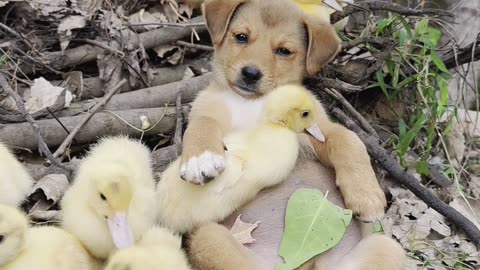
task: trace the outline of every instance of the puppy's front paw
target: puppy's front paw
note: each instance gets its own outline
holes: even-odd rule
[[[181,178],[193,184],[202,185],[214,178],[224,171],[225,167],[225,157],[222,155],[208,151],[206,151],[199,155],[191,157],[182,163],[180,167],[180,172]]]
[[[366,179],[361,179],[351,180],[357,182],[342,186],[341,189],[345,202],[346,208],[350,209],[357,218],[365,222],[373,222],[382,218],[385,214],[386,200],[385,194],[378,183],[374,175],[372,179],[368,179],[371,181],[365,181]]]

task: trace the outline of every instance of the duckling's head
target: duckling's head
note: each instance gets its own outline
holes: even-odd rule
[[[27,229],[28,225],[28,221],[24,214],[15,208],[8,206],[4,205],[0,205],[0,266],[15,258],[22,250],[24,246],[25,242],[25,233]]]
[[[284,85],[271,92],[266,98],[264,110],[264,117],[266,121],[286,127],[295,132],[300,133],[308,133],[318,140],[324,142],[325,138],[316,124],[316,120],[319,114],[319,108],[315,98],[311,93],[302,86],[294,85]]]
[[[90,195],[89,202],[91,207],[99,216],[107,221],[113,241],[118,248],[123,248],[133,245],[133,235],[127,219],[127,215],[133,196],[133,187],[129,179],[130,175],[126,168],[116,164],[104,164],[100,170],[96,171],[92,178],[93,185],[93,189]]]

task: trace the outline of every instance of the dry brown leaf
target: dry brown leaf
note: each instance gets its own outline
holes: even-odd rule
[[[143,9],[129,16],[128,22],[133,25],[133,29],[138,32],[142,32],[154,29],[161,27],[160,23],[167,23],[168,20],[165,14],[161,11],[159,7],[156,7],[146,11]]]
[[[154,48],[154,50],[157,54],[157,55],[161,60],[162,63],[169,63],[173,65],[177,65],[178,64],[183,60],[184,56],[184,49],[178,46],[172,45],[165,44],[167,45],[161,45]]]
[[[64,51],[68,46],[72,37],[72,29],[78,29],[82,28],[86,26],[86,20],[84,16],[74,15],[76,16],[69,16],[63,19],[60,23],[58,27],[57,32],[59,34],[59,38],[61,47],[62,54]]]
[[[69,106],[73,98],[72,93],[61,87],[54,86],[49,82],[42,77],[35,79],[33,84],[29,90],[25,91],[24,96],[25,101],[26,99],[25,106],[29,113],[34,113],[48,107],[55,111]]]
[[[17,111],[18,109],[16,105],[16,103],[14,99],[10,96],[9,96],[0,100],[0,108],[1,108],[8,111]]]
[[[256,241],[253,237],[252,239],[251,233],[259,226],[260,222],[260,221],[255,222],[254,224],[248,223],[242,221],[241,218],[242,215],[239,215],[237,218],[230,231],[237,240],[242,244],[250,244]]]
[[[50,174],[45,176],[38,180],[33,188],[33,192],[28,196],[29,200],[36,203],[35,204],[29,212],[41,211],[45,211],[49,210],[52,206],[58,203],[61,199],[69,186],[69,182],[66,176],[62,174]]]
[[[83,81],[83,73],[80,71],[72,71],[64,74],[64,87],[73,94],[74,98],[74,101],[80,101],[82,97],[84,88]]]

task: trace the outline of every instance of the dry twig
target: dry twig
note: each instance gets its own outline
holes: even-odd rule
[[[406,16],[421,16],[425,15],[436,16],[441,16],[453,18],[454,16],[453,14],[447,11],[439,9],[413,9],[406,7],[397,4],[384,1],[364,1],[362,2],[357,2],[354,4],[350,4],[343,9],[343,12],[339,11],[334,12],[330,17],[331,19],[331,23],[333,24],[355,13],[363,11],[373,11],[382,10],[394,12]]]
[[[58,158],[60,156],[64,154],[68,146],[69,146],[76,135],[80,130],[96,112],[110,100],[110,98],[128,81],[125,79],[123,79],[109,90],[103,99],[99,102],[88,112],[87,112],[83,118],[74,129],[70,133],[60,146],[57,149],[53,155],[54,158]]]
[[[208,46],[204,45],[191,43],[189,42],[181,41],[177,41],[176,43],[177,45],[186,47],[190,48],[197,49],[205,51],[210,51],[210,52],[214,51],[214,48],[212,46]]]
[[[324,91],[326,92],[332,97],[342,104],[342,105],[351,115],[355,117],[355,118],[366,131],[377,139],[379,138],[378,134],[375,130],[370,124],[340,93],[334,89],[325,88]]]
[[[480,245],[480,230],[469,220],[456,210],[451,207],[421,185],[415,177],[409,175],[393,157],[388,154],[387,150],[380,146],[376,139],[366,133],[351,119],[342,111],[338,108],[334,108],[331,113],[350,129],[355,132],[365,144],[371,156],[391,175],[400,183],[409,189],[429,206],[444,216],[464,232],[475,244]]]

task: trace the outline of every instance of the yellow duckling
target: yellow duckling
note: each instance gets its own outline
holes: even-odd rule
[[[6,146],[1,143],[0,144],[0,204],[4,204],[17,207],[23,202],[30,191],[33,185],[33,180],[24,167],[8,149]]]
[[[61,203],[63,211],[63,219],[62,224],[65,229],[76,235],[91,253],[99,259],[107,259],[113,250],[131,246],[155,223],[155,185],[151,165],[151,158],[149,149],[141,143],[124,136],[102,139],[81,163],[75,181],[66,193]]]
[[[99,266],[90,256],[78,240],[74,236],[59,228],[53,227],[29,227],[27,218],[18,209],[5,205],[0,205],[0,270],[24,270],[28,269],[43,270],[91,270]]]
[[[181,238],[176,236],[166,229],[157,227],[154,227],[144,234],[141,240],[135,246],[117,251],[110,259],[107,264],[105,270],[123,270],[125,269],[134,270],[191,270],[185,253],[181,248]]]
[[[182,180],[179,174],[180,159],[174,161],[164,173],[157,187],[157,202],[159,223],[175,232],[185,233],[204,223],[221,221],[241,206],[255,197],[260,190],[277,184],[284,180],[291,172],[296,162],[299,149],[298,133],[308,132],[320,141],[325,140],[315,121],[319,108],[313,95],[301,86],[288,85],[276,89],[266,97],[261,118],[257,124],[250,130],[233,133],[223,140],[226,147],[226,169],[222,174],[209,183],[203,186],[197,186]]]
[[[294,0],[304,11],[306,13],[319,18],[328,23],[330,23],[330,15],[336,11],[342,11],[344,6],[346,6],[346,2],[352,3],[354,0],[346,0],[342,1],[334,0]],[[348,17],[338,22],[334,25],[337,31],[344,28],[348,22]]]

